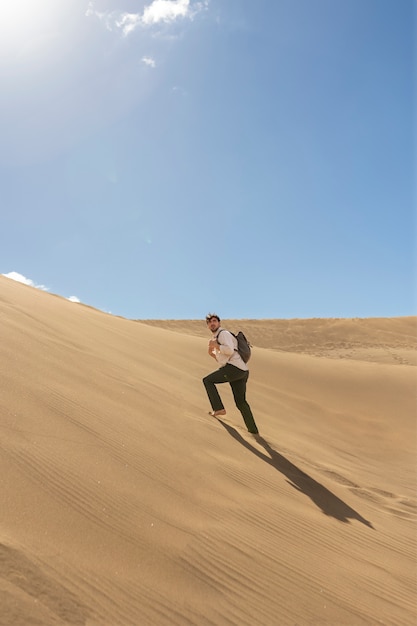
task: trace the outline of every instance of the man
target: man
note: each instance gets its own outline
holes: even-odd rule
[[[246,386],[249,375],[248,367],[237,351],[237,340],[230,332],[221,328],[219,315],[209,313],[206,317],[206,323],[213,336],[209,343],[208,354],[219,363],[220,368],[207,376],[203,380],[212,409],[211,415],[216,417],[227,414],[215,385],[228,382],[231,386],[236,406],[239,410],[250,433],[257,434],[258,430],[250,407],[246,399]]]

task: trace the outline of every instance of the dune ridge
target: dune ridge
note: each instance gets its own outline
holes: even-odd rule
[[[201,379],[213,366],[206,353],[207,333],[204,323],[136,321],[122,319],[0,277],[0,402],[1,418],[0,625],[174,625],[414,624],[416,620],[416,408],[415,317],[392,320],[235,320],[255,344],[248,395],[260,430],[260,438],[247,434],[227,388],[222,392],[228,412],[221,420],[210,418]]]
[[[417,365],[417,318],[411,316],[394,318],[361,318],[345,319],[341,318],[315,319],[282,319],[244,320],[228,319],[221,322],[233,331],[241,330],[250,336],[251,343],[257,347],[337,359],[343,358],[391,364]],[[208,334],[201,320],[137,320],[152,326],[164,328],[178,332],[185,332],[202,337]]]

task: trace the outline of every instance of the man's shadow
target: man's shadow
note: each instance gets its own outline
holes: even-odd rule
[[[273,467],[281,473],[287,478],[290,485],[307,496],[322,510],[325,515],[333,517],[341,522],[348,523],[350,519],[355,519],[370,528],[374,529],[372,524],[330,491],[273,449],[264,438],[259,435],[255,435],[256,440],[265,450],[267,454],[262,453],[243,438],[236,429],[226,423],[217,417],[219,422],[233,438],[258,457]]]

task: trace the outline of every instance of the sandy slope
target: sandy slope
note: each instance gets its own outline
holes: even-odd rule
[[[1,495],[0,542],[0,625],[147,625],[414,624],[416,620],[416,367],[412,366],[415,350],[415,319],[347,321],[327,320],[286,321],[288,344],[281,344],[283,321],[244,321],[256,347],[251,366],[249,397],[262,435],[258,439],[246,433],[227,388],[223,393],[229,412],[223,423],[210,418],[201,379],[213,363],[206,354],[206,335],[197,336],[194,322],[184,322],[172,331],[152,325],[117,318],[0,277],[0,473]],[[403,361],[381,362],[381,353],[402,350]],[[355,357],[333,358],[344,342],[355,349]],[[274,340],[268,349],[257,338],[262,336]],[[332,358],[316,346],[323,340]]]

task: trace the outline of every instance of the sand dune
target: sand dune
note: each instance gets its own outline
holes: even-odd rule
[[[255,345],[248,395],[262,436],[256,438],[247,433],[227,388],[222,392],[229,414],[221,421],[210,418],[201,379],[214,363],[206,354],[207,332],[202,322],[138,322],[118,318],[0,277],[0,473],[1,495],[0,542],[0,625],[162,625],[313,625],[416,624],[416,616],[416,318],[376,320],[247,320],[229,322],[246,331]]]
[[[250,338],[251,342],[255,347],[259,347],[337,359],[344,358],[391,364],[417,365],[417,322],[415,317],[402,317],[404,318],[344,319],[242,320],[225,320],[225,325],[232,329],[242,329]],[[200,320],[181,321],[177,320],[143,320],[147,324],[205,338],[207,332]]]

